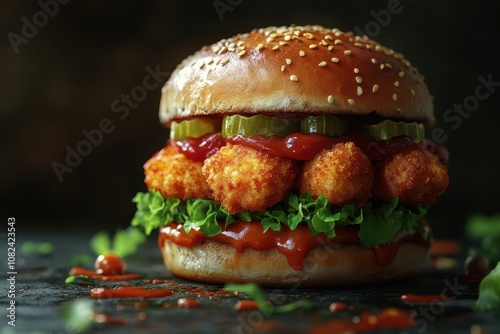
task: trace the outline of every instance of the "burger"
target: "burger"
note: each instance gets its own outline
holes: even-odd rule
[[[147,236],[157,229],[159,246],[167,269],[173,274],[189,280],[214,283],[252,282],[267,286],[332,286],[379,282],[407,277],[424,268],[428,262],[431,233],[424,216],[448,186],[448,154],[446,149],[425,139],[425,133],[435,122],[432,99],[423,78],[404,56],[368,38],[316,25],[311,26],[268,27],[235,36],[204,47],[181,62],[163,87],[159,115],[161,123],[170,128],[170,137],[165,146],[144,164],[146,192],[138,193],[133,200],[138,208],[131,225],[142,227]]]

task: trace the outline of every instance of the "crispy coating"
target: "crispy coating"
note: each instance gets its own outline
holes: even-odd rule
[[[398,196],[400,203],[412,205],[420,203],[434,204],[439,196],[444,192],[448,185],[449,181],[446,167],[440,162],[438,157],[426,150],[418,147],[411,147],[402,150],[389,159],[378,164],[375,168],[375,174],[374,197],[387,202],[394,196]]]
[[[203,171],[209,185],[213,192],[214,197],[229,213],[233,214],[249,210],[256,211],[264,210],[282,200],[292,187],[299,169],[299,163],[285,158],[274,157],[264,152],[245,146],[228,144],[204,162]]]
[[[145,182],[148,188],[158,190],[165,198],[173,196],[184,201],[189,197],[212,199],[212,194],[202,173],[202,163],[189,160],[183,154],[178,153],[169,143],[165,148],[159,151],[144,164],[145,176]]]
[[[327,198],[330,203],[336,206],[342,206],[346,204],[353,204],[357,207],[363,206],[371,196],[371,191],[374,178],[374,169],[366,155],[352,142],[336,144],[332,149],[323,151],[311,160],[305,163],[299,178],[297,185],[301,193],[308,192],[315,198],[322,194]]]

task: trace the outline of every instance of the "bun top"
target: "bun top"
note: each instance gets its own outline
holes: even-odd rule
[[[261,28],[220,41],[210,46],[206,46],[181,62],[163,87],[159,114],[161,123],[168,124],[171,120],[199,115],[273,113],[277,114],[298,113],[307,114],[374,115],[384,118],[424,122],[428,125],[434,124],[432,99],[423,78],[403,55],[385,47],[367,37],[356,36],[351,32],[345,33],[337,29],[329,29],[319,26],[290,26]]]

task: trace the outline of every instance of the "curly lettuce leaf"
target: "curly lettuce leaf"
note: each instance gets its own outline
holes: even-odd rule
[[[481,310],[492,311],[494,312],[495,316],[500,317],[500,262],[498,262],[495,269],[492,270],[481,282],[479,288],[479,296],[475,304],[476,308]]]
[[[132,221],[132,226],[141,226],[147,236],[154,230],[173,222],[183,223],[187,233],[194,228],[198,229],[208,236],[215,236],[222,231],[221,222],[227,226],[239,220],[248,221],[260,221],[265,232],[269,230],[278,231],[285,225],[292,230],[296,229],[299,224],[307,224],[313,236],[322,233],[329,237],[335,237],[335,230],[336,226],[359,225],[359,231],[358,236],[363,247],[371,247],[391,241],[401,229],[408,231],[416,229],[425,237],[424,232],[419,223],[428,210],[423,205],[412,208],[407,208],[398,204],[398,197],[393,198],[390,203],[383,203],[376,206],[370,202],[364,208],[356,208],[350,204],[338,208],[330,205],[325,196],[319,196],[316,200],[308,193],[298,195],[292,193],[283,201],[264,211],[255,212],[249,211],[231,215],[218,203],[212,200],[190,198],[184,203],[175,198],[171,197],[164,199],[159,192],[151,190],[147,193],[138,193],[133,200],[137,206],[137,211]]]

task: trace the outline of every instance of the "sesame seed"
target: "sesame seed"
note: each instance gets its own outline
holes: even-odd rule
[[[221,65],[224,65],[229,62],[229,58],[223,58],[220,62]]]
[[[246,54],[246,50],[243,50],[239,52],[238,55],[239,56],[241,57]]]
[[[411,94],[412,96],[416,96],[416,93],[414,89],[410,89]]]
[[[361,86],[358,86],[357,89],[357,95],[360,96],[363,94],[363,90]]]
[[[348,104],[352,106],[354,106],[355,102],[353,99],[348,99]]]
[[[283,46],[289,44],[285,41],[279,41],[279,44]]]
[[[318,64],[319,67],[323,67],[327,66],[327,62],[325,61],[323,61]]]
[[[344,50],[344,54],[347,55],[349,55],[353,52],[350,50]]]
[[[341,44],[342,42],[342,40],[338,39],[337,38],[334,42],[335,45]]]
[[[285,58],[287,59],[285,60],[287,65],[289,65],[293,62],[292,61],[290,58]]]
[[[325,46],[329,45],[328,42],[327,42],[324,40],[323,39],[320,43],[320,44]]]
[[[329,45],[328,48],[329,51],[333,50],[335,48],[331,45]]]
[[[331,95],[330,94],[327,98],[328,103],[333,103],[334,101],[334,97]]]
[[[290,78],[291,81],[297,82],[298,80],[298,79],[297,75],[291,75]]]
[[[308,39],[312,39],[315,37],[310,33],[305,33],[302,35]]]
[[[279,45],[275,45],[272,49],[274,51],[279,49]]]
[[[397,101],[398,97],[398,96],[395,92],[392,97],[393,101]]]
[[[285,41],[290,41],[292,38],[292,36],[290,35],[286,35],[284,38]]]
[[[281,71],[284,72],[286,67],[286,65],[282,65],[281,67]]]
[[[339,62],[339,58],[335,57],[331,58],[331,61],[335,63],[338,63]]]
[[[354,43],[354,46],[361,47],[363,47],[363,44],[362,44],[358,42]]]
[[[393,68],[391,64],[389,63],[384,64],[389,68],[393,69],[391,68]]]
[[[214,61],[212,57],[209,57],[207,60],[207,65],[209,65],[213,63]]]
[[[399,87],[400,84],[399,81],[395,81],[394,84],[395,87]]]
[[[372,88],[372,92],[375,93],[379,90],[379,86],[378,84],[374,84]]]
[[[359,68],[356,67],[353,69],[354,73],[357,73],[355,74],[359,73]]]
[[[324,39],[325,38],[326,39],[333,40],[334,38],[330,35],[325,35]]]
[[[386,67],[385,66],[384,64],[380,64],[380,70],[382,70]]]
[[[268,37],[266,40],[267,43],[273,42],[275,38],[271,37]]]
[[[310,44],[309,47],[310,49],[314,49],[317,48],[317,44]]]
[[[226,52],[227,51],[227,47],[223,46],[218,52],[217,54],[221,54]]]
[[[372,58],[371,61],[373,64],[377,64],[377,60],[374,58]]]
[[[264,48],[264,44],[261,43],[257,45],[257,49],[260,50],[263,48]]]
[[[305,56],[305,52],[303,50],[299,50],[299,56],[304,57]]]
[[[203,63],[202,61],[200,65],[199,64],[199,69],[202,69],[205,65],[204,61]]]
[[[362,79],[360,76],[356,76],[355,79],[357,83],[361,84],[363,80]]]
[[[403,78],[405,74],[405,73],[402,69],[398,74],[400,78]]]

